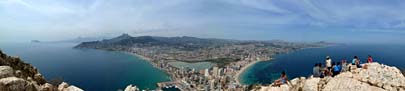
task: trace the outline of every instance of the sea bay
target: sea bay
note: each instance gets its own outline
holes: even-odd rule
[[[45,76],[47,80],[58,79],[62,79],[67,82],[88,91],[114,91],[120,89],[124,89],[128,84],[133,84],[142,89],[155,89],[157,81],[158,82],[170,81],[170,77],[165,72],[153,67],[149,62],[130,54],[119,52],[106,51],[90,49],[75,49],[71,48],[77,44],[74,43],[0,43],[0,49],[4,52],[12,56],[18,56],[27,63],[29,63],[38,68],[39,71]]]
[[[364,63],[368,55],[373,56],[375,62],[397,67],[402,69],[405,68],[405,57],[403,53],[405,45],[399,44],[392,45],[384,44],[355,44],[353,45],[349,45],[331,46],[323,48],[313,48],[305,49],[290,53],[286,54],[279,54],[274,56],[272,60],[268,61],[262,61],[255,64],[247,68],[241,75],[239,79],[241,83],[246,84],[270,84],[275,80],[279,78],[281,72],[283,71],[287,72],[287,76],[291,79],[298,77],[309,77],[312,73],[312,69],[315,63],[324,63],[325,57],[331,55],[332,61],[337,62],[343,59],[350,61],[353,59],[353,56],[359,56],[361,61]]]

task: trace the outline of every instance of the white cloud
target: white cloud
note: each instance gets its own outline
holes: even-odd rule
[[[405,12],[401,12],[405,7],[404,1],[395,2],[393,1],[364,1],[360,0],[356,1],[348,0],[335,1],[323,0],[168,0],[70,0],[0,0],[0,24],[0,29],[6,29],[7,33],[29,32],[32,33],[51,33],[56,36],[41,36],[41,34],[33,34],[29,38],[40,38],[47,39],[55,37],[64,36],[68,38],[79,36],[110,34],[127,32],[164,35],[165,34],[175,35],[177,34],[182,35],[185,33],[189,34],[204,35],[199,33],[190,33],[200,31],[206,28],[215,31],[227,31],[236,27],[245,29],[252,28],[252,29],[267,27],[265,28],[283,27],[287,30],[295,26],[306,27],[348,27],[380,30],[385,29],[399,30],[405,28],[404,24],[397,21],[405,21]],[[387,31],[390,32],[399,32],[397,31]]]

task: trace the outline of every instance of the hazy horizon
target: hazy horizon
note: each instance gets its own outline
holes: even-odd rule
[[[114,37],[123,33],[127,33],[133,36],[190,36],[202,38],[216,38],[246,40],[274,40],[276,39],[297,42],[307,42],[324,41],[346,43],[405,43],[405,22],[405,12],[398,12],[405,9],[405,2],[400,0],[386,0],[382,1],[374,0],[342,0],[338,1],[322,0],[285,0],[281,1],[273,0],[172,0],[168,1],[164,0],[59,0],[38,0],[34,1],[22,0],[2,0],[0,3],[0,42],[8,42],[12,41],[25,42],[32,40],[53,41],[74,39],[78,37]]]

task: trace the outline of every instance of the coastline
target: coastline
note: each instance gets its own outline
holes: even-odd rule
[[[236,73],[234,78],[237,84],[243,85],[244,84],[240,83],[240,76],[244,71],[245,73],[246,69],[250,67],[259,62],[264,61],[269,61],[273,59],[271,58],[268,60],[263,60],[253,61],[251,62],[247,65],[242,67],[240,71],[239,69]],[[151,63],[154,67],[159,69],[160,70],[165,71],[166,75],[167,73],[169,77],[170,75],[170,81],[173,81],[174,79],[172,75],[167,71],[163,69],[159,68],[158,68],[156,63],[152,62],[152,59],[138,54],[129,52],[125,52],[128,53],[134,56],[138,57]]]
[[[148,62],[152,65],[153,65],[153,67],[163,71],[169,76],[170,80],[169,81],[175,80],[174,79],[172,75],[171,77],[171,75],[167,70],[159,68],[158,65],[159,64],[154,63],[151,58],[146,57],[135,53],[127,52],[125,53],[129,53],[131,55],[135,56]]]
[[[243,85],[244,84],[240,83],[240,76],[243,72],[247,71],[245,70],[250,67],[259,62],[264,61],[266,60],[257,60],[259,61],[255,61],[251,62],[247,65],[241,68],[241,70],[237,71],[235,77],[236,83]],[[270,60],[272,59],[271,57]]]
[[[247,70],[247,68],[248,68],[259,62],[264,61],[270,61],[274,59],[272,58],[267,59],[269,60],[262,60],[252,61],[248,63],[248,64],[244,66],[239,70],[234,73],[235,74],[234,79],[235,80],[237,84],[242,85],[246,85],[240,82],[241,78],[240,79],[241,74]],[[162,69],[158,67],[158,64],[154,63],[152,59],[135,53],[124,51],[122,52],[129,53],[131,55],[138,57],[146,61],[150,62],[150,64],[151,64],[156,68],[165,72],[169,77],[170,78],[169,81],[173,81],[177,79],[175,78],[174,77],[170,72],[165,69]],[[297,50],[291,52],[293,52],[302,50],[306,49],[321,48],[325,48],[330,46],[324,46],[322,47],[312,47],[304,48]],[[240,60],[243,61],[248,61],[246,60]]]

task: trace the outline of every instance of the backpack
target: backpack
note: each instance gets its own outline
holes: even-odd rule
[[[333,71],[339,71],[339,68],[336,64],[333,68]]]

